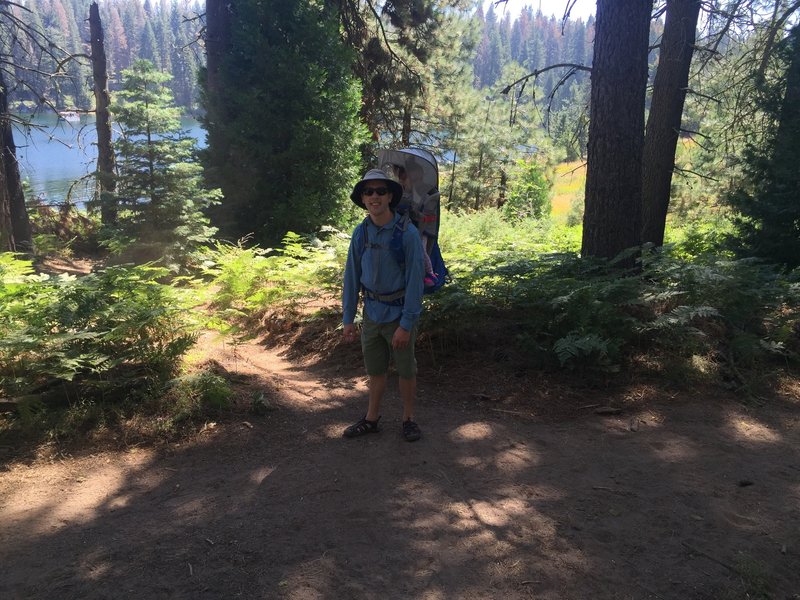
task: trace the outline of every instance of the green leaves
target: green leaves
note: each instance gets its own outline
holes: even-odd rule
[[[337,232],[324,242],[316,238],[308,238],[289,232],[284,239],[282,247],[278,249],[263,249],[256,247],[246,247],[242,240],[237,246],[219,242],[205,254],[204,271],[210,279],[210,288],[214,290],[214,306],[219,311],[225,311],[227,316],[237,320],[242,316],[259,316],[269,309],[285,309],[322,298],[339,297],[348,239]]]
[[[609,341],[602,338],[598,335],[593,333],[591,334],[581,335],[575,332],[571,332],[566,336],[555,341],[553,348],[562,366],[583,361],[591,361],[599,365],[603,365],[609,361]]]
[[[749,362],[772,355],[797,356],[798,345],[792,324],[800,312],[800,299],[796,282],[780,277],[775,268],[749,260],[736,261],[711,255],[689,257],[666,249],[660,253],[644,252],[639,273],[621,273],[606,262],[579,258],[569,246],[578,242],[568,228],[547,226],[526,220],[513,225],[504,222],[494,210],[468,216],[449,215],[443,221],[442,244],[454,281],[429,300],[423,317],[429,330],[436,326],[436,334],[460,342],[479,328],[508,332],[505,343],[512,343],[530,365],[615,370],[637,353],[666,353],[687,359],[696,353],[724,356],[733,361]]]
[[[506,219],[512,221],[531,217],[540,218],[550,212],[549,197],[551,184],[545,176],[544,167],[532,159],[526,160],[518,159],[512,172],[512,178],[507,200],[503,207],[503,213]]]
[[[172,104],[172,96],[165,85],[170,77],[158,71],[150,61],[140,60],[124,73],[124,89],[116,94],[115,114],[122,127],[122,135],[115,144],[118,155],[119,174],[115,199],[119,207],[118,221],[113,228],[106,228],[104,244],[115,254],[125,254],[125,261],[141,263],[160,259],[175,272],[192,263],[193,252],[210,239],[216,230],[210,227],[204,211],[219,201],[221,194],[218,190],[205,189],[202,183],[202,169],[197,162],[195,143],[180,130],[180,113]]]
[[[652,321],[646,323],[641,326],[641,331],[652,331],[682,328],[687,332],[696,333],[703,333],[695,328],[688,327],[694,320],[699,319],[719,318],[721,316],[719,311],[713,307],[709,306],[678,306],[668,312],[660,315]]]
[[[58,382],[76,382],[87,395],[100,386],[106,394],[112,389],[155,381],[172,373],[182,355],[193,343],[194,337],[185,318],[181,299],[176,290],[159,282],[169,271],[151,266],[131,267],[113,267],[80,278],[29,276],[28,264],[0,254],[0,302],[4,303],[0,317],[0,391],[10,395],[17,395],[38,387],[51,387]],[[138,370],[134,383],[119,372],[122,368]]]
[[[353,56],[342,44],[335,15],[320,3],[295,0],[242,0],[232,14],[225,54],[213,83],[208,80],[204,100],[209,147],[203,152],[207,178],[224,191],[224,200],[214,216],[227,239],[237,239],[250,234],[263,244],[277,244],[288,231],[310,233],[340,218],[350,204],[347,195],[359,173],[359,145],[367,140],[357,116],[361,104],[358,88],[351,71]]]

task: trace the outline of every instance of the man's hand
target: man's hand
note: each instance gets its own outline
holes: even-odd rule
[[[392,347],[395,349],[400,349],[404,348],[408,345],[410,338],[410,332],[401,327],[398,326],[393,335],[392,342]]]
[[[343,338],[346,343],[350,343],[356,341],[357,337],[356,329],[354,324],[348,324],[344,325],[343,334]]]

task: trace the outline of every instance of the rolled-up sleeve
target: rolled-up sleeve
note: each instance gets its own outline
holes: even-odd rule
[[[403,242],[405,258],[405,297],[400,322],[402,328],[410,331],[418,321],[422,310],[422,301],[424,286],[424,265],[420,235],[416,227],[410,226],[405,233]]]

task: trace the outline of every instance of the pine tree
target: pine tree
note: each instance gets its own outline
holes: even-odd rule
[[[192,62],[192,57],[188,49],[190,41],[186,28],[181,27],[181,16],[175,1],[170,10],[169,22],[173,44],[171,50],[171,61],[173,78],[172,83],[172,89],[177,104],[192,109],[195,103],[194,93],[194,81],[196,77],[196,71]]]
[[[100,7],[102,21],[107,32],[107,41],[106,46],[109,76],[109,89],[118,89],[121,84],[121,72],[130,66],[128,35],[122,23],[118,3],[103,3]]]
[[[476,61],[477,70],[476,75],[479,87],[489,87],[495,84],[499,79],[503,65],[508,61],[510,54],[506,31],[502,24],[497,21],[494,5],[491,5],[485,16],[483,36],[478,49],[478,57]]]
[[[25,68],[33,62],[34,57],[38,56],[33,39],[21,35],[17,40],[16,47],[12,48],[13,63],[17,80],[27,82],[26,86],[17,86],[16,93],[11,92],[10,97],[18,101],[26,102],[30,106],[39,106],[43,98],[52,97],[51,84],[41,72],[47,70],[50,63],[49,56],[45,56],[38,60],[39,68],[29,70]],[[32,3],[28,14],[19,12],[19,17],[35,32],[45,32],[44,24],[40,16],[40,3]]]
[[[363,141],[363,131],[357,120],[359,95],[350,68],[353,58],[343,47],[338,34],[336,15],[321,6],[301,0],[243,0],[234,4],[229,35],[214,65],[213,85],[207,86],[204,101],[209,145],[204,157],[210,182],[223,189],[225,199],[214,215],[224,235],[234,239],[253,233],[259,242],[278,243],[288,231],[313,233],[322,225],[333,222],[349,204],[346,194],[357,173],[359,143]],[[213,64],[209,55],[209,72]]]
[[[174,75],[172,61],[172,49],[174,45],[174,38],[170,22],[170,6],[168,0],[161,0],[157,13],[158,17],[154,25],[154,29],[161,59],[160,65],[161,71],[173,74],[174,81]]]
[[[153,26],[150,19],[148,19],[142,32],[139,58],[143,60],[148,60],[160,68],[161,62],[161,53]]]
[[[650,0],[621,3],[611,0],[599,0],[597,5],[598,27],[594,50],[594,62],[591,78],[591,118],[588,135],[588,159],[581,255],[612,259],[622,251],[640,245],[642,182],[641,165],[644,136],[644,114],[647,71],[648,36],[652,4]]]
[[[180,130],[180,112],[172,104],[172,97],[166,84],[170,76],[158,71],[152,62],[140,60],[123,73],[124,90],[118,92],[113,111],[122,130],[122,134],[115,144],[119,174],[117,189],[119,211],[117,227],[108,232],[107,244],[113,250],[133,252],[127,256],[142,262],[162,258],[171,266],[184,265],[193,250],[210,238],[214,232],[203,213],[220,193],[202,188],[201,165],[196,161],[196,143]]]
[[[141,44],[144,30],[147,21],[144,9],[140,0],[118,0],[120,7],[120,17],[128,38],[128,49],[127,62],[124,68],[130,68],[138,58],[142,56]]]
[[[695,47],[695,34],[701,7],[701,0],[673,0],[667,4],[666,22],[661,39],[657,71],[655,75],[647,122],[643,157],[642,218],[642,242],[652,242],[657,248],[663,245],[676,153],[690,73],[690,68]],[[655,28],[651,26],[651,36]]]
[[[800,264],[800,172],[797,167],[800,160],[800,26],[795,26],[780,48],[779,54],[786,66],[784,77],[764,87],[761,102],[768,115],[774,120],[775,125],[763,142],[749,145],[745,152],[745,177],[739,188],[728,196],[728,201],[738,213],[736,221],[739,239],[733,241],[744,252],[794,268]]]

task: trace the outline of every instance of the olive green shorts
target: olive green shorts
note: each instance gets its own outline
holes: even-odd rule
[[[409,343],[405,348],[396,350],[392,348],[392,339],[400,320],[388,323],[376,323],[364,315],[362,324],[361,341],[365,367],[368,375],[382,375],[387,373],[391,356],[393,356],[395,367],[400,377],[406,379],[412,379],[416,376],[417,368],[415,356],[415,343],[417,331],[417,326],[412,327]]]

